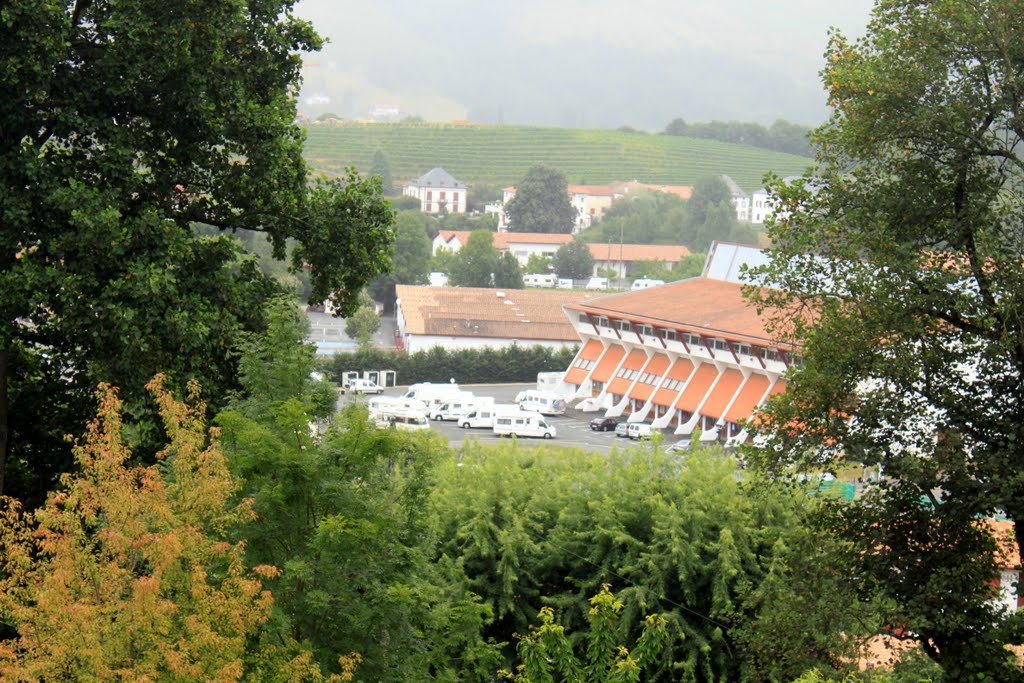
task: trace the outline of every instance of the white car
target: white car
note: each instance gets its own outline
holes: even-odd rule
[[[343,385],[341,391],[343,393],[350,392],[354,394],[382,394],[383,388],[371,380],[356,378],[350,380]]]

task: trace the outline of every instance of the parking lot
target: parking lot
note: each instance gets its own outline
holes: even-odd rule
[[[520,443],[527,445],[537,445],[546,444],[582,448],[586,450],[607,453],[615,446],[622,448],[634,443],[627,439],[616,437],[613,432],[596,432],[590,429],[590,421],[602,413],[585,413],[569,408],[565,416],[549,416],[545,419],[557,429],[557,437],[553,440],[521,438]],[[453,446],[461,445],[465,440],[474,439],[483,443],[498,443],[500,439],[488,429],[460,429],[456,422],[441,422],[431,421],[431,428],[446,437]],[[477,396],[492,397],[497,404],[511,404],[520,391],[535,388],[535,384],[504,384],[500,385],[460,385],[463,390],[472,392]],[[680,439],[669,430],[663,430],[663,442],[669,445]],[[403,394],[407,387],[395,387],[384,390],[385,396],[397,396]],[[341,401],[351,400],[364,401],[364,396],[341,396]]]

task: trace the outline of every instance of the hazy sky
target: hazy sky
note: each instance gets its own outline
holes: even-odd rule
[[[310,56],[300,109],[312,115],[330,111],[345,117],[363,117],[374,105],[389,105],[430,120],[467,119],[476,121],[607,128],[628,125],[657,132],[676,116],[692,122],[716,119],[770,122],[778,118],[816,125],[825,117],[824,98],[818,75],[830,25],[853,37],[862,34],[873,2],[864,0],[517,0],[508,3],[482,0],[383,0],[376,2],[343,3],[336,0],[300,0],[296,13],[311,20],[331,42],[320,55]]]

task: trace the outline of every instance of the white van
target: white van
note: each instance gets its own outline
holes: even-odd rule
[[[566,410],[567,405],[564,397],[559,394],[549,391],[527,390],[517,394],[515,401],[522,410],[541,413],[545,415],[564,415]]]
[[[638,423],[629,423],[626,432],[628,437],[633,440],[644,439],[649,439],[653,433],[652,425],[645,423],[636,422]]]
[[[471,411],[457,420],[458,424],[462,429],[477,428],[482,428],[493,429],[494,425],[494,421],[497,415],[513,415],[519,412],[518,406],[501,404],[493,404],[495,405],[483,406]]]
[[[555,287],[558,279],[555,274],[530,273],[523,276],[523,282],[526,287]]]
[[[354,378],[344,382],[341,389],[341,393],[350,392],[354,394],[382,394],[383,388],[371,380],[358,378]]]
[[[534,412],[520,412],[516,413],[503,413],[495,416],[493,430],[494,434],[500,437],[513,435],[525,437],[541,437],[547,439],[555,438],[557,432],[554,426],[548,424],[543,416]]]
[[[457,384],[451,383],[419,383],[410,385],[402,397],[421,401],[428,406],[428,409],[432,410],[444,402],[461,398],[472,394],[461,390]]]
[[[493,405],[494,401],[493,397],[478,397],[474,396],[470,393],[467,397],[451,400],[443,403],[431,411],[431,416],[434,421],[455,421],[459,418],[479,408],[486,406]]]
[[[666,284],[664,280],[643,278],[638,278],[633,283],[631,287],[634,291],[653,287]]]
[[[609,288],[609,279],[605,277],[591,277],[586,284],[585,288],[589,290],[605,290]]]

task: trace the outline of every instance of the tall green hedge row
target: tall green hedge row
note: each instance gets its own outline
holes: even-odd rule
[[[361,350],[351,354],[338,354],[325,361],[326,371],[332,380],[339,383],[345,371],[396,370],[398,384],[407,385],[419,382],[447,382],[452,379],[461,384],[512,383],[535,382],[538,372],[561,371],[567,369],[576,352],[576,348],[554,349],[532,346],[515,346],[498,349],[468,349],[451,351],[437,347],[425,351],[408,354],[377,349]]]

